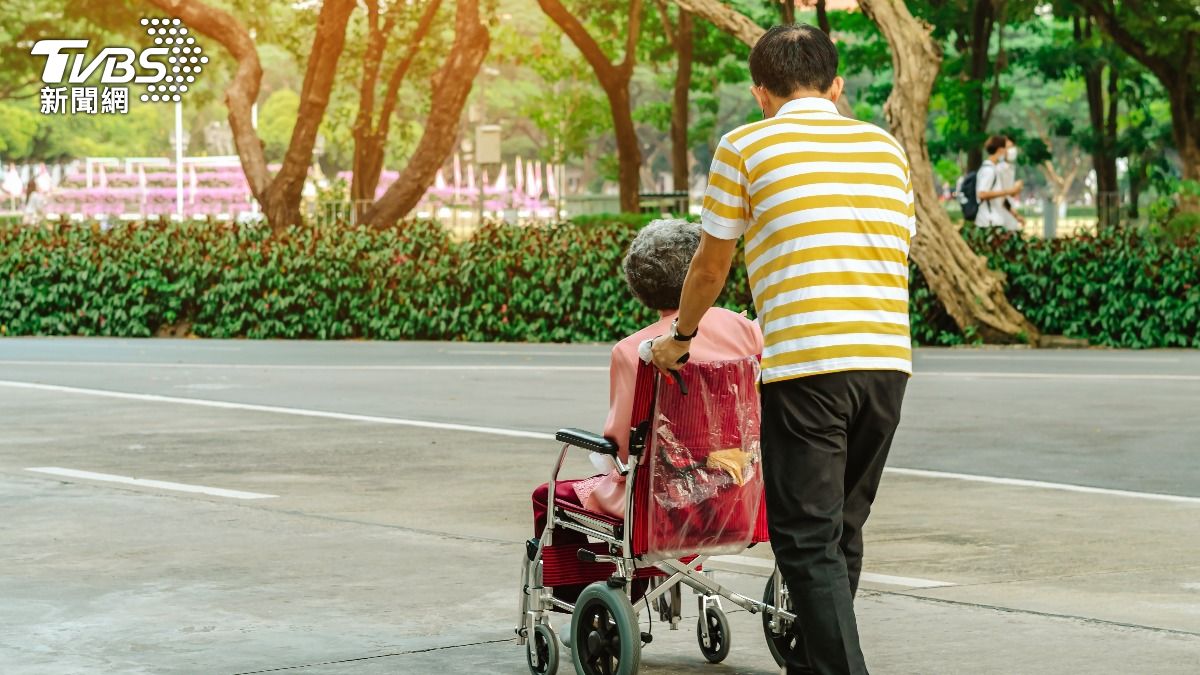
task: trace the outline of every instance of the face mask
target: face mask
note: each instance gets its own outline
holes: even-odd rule
[[[1017,159],[1018,151],[1016,147],[1012,147],[1007,149],[1006,154],[1006,158],[1009,162],[1013,162]]]

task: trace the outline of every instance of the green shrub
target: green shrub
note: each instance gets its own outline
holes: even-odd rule
[[[454,242],[437,222],[415,221],[385,231],[345,225],[318,225],[271,238],[266,227],[198,221],[135,223],[102,232],[98,226],[0,227],[0,334],[145,336],[189,333],[204,337],[424,340],[614,341],[646,325],[655,315],[630,297],[619,266],[627,246],[647,217],[621,218],[590,217],[550,226],[486,225],[465,242]],[[1200,247],[1195,236],[1174,240],[1128,231],[1049,241],[969,228],[965,235],[971,246],[1007,275],[1009,298],[1044,332],[1089,339],[1094,344],[1129,347],[1200,347]],[[915,267],[911,283],[913,337],[918,344],[946,345],[975,342],[976,338],[958,331]],[[719,304],[738,312],[752,308],[741,247]]]
[[[1173,241],[1130,229],[1105,229],[1098,234],[1051,240],[1029,239],[1012,233],[968,228],[964,233],[971,247],[988,258],[990,266],[1007,274],[1007,294],[1012,303],[1044,333],[1086,339],[1093,345],[1135,348],[1168,347],[1200,347],[1200,241],[1195,236]]]

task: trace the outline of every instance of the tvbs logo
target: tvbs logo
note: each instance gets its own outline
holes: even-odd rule
[[[177,18],[142,18],[141,23],[155,45],[138,50],[122,46],[105,47],[90,61],[84,51],[89,47],[89,39],[51,39],[36,41],[31,50],[32,55],[46,58],[41,77],[46,86],[41,89],[41,113],[46,114],[67,113],[67,92],[70,87],[70,112],[86,114],[128,112],[128,87],[111,85],[145,85],[139,99],[144,102],[179,102],[208,60],[186,26]],[[95,81],[104,87],[80,86]]]

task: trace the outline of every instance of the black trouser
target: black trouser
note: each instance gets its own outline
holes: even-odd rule
[[[820,374],[761,385],[762,410],[761,438],[768,517],[771,543],[798,617],[794,627],[797,647],[788,660],[788,672],[827,675],[867,675],[867,671],[860,647],[853,603],[861,570],[863,550],[862,528],[868,516],[899,419],[908,375],[902,372],[865,370]]]

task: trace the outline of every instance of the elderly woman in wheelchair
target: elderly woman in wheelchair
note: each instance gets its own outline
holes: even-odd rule
[[[659,378],[658,370],[639,360],[639,345],[671,330],[690,261],[700,242],[699,226],[680,220],[658,220],[645,227],[633,241],[623,263],[624,276],[635,299],[659,313],[658,320],[617,343],[611,351],[609,412],[601,436],[576,429],[561,429],[555,437],[564,443],[550,480],[533,493],[534,533],[523,558],[518,639],[527,646],[528,666],[537,675],[557,672],[559,645],[548,615],[555,610],[574,613],[561,642],[570,647],[578,673],[637,673],[642,644],[652,636],[641,631],[634,603],[656,604],[660,618],[676,630],[680,619],[680,585],[689,585],[700,595],[697,638],[705,658],[718,663],[729,651],[729,626],[716,597],[724,597],[752,611],[762,611],[770,642],[773,628],[795,617],[771,603],[782,595],[777,576],[768,586],[765,603],[731,592],[698,570],[706,556],[739,551],[766,537],[758,446],[757,358],[764,344],[757,324],[732,311],[715,307],[704,314],[678,385]],[[580,480],[558,480],[558,472],[570,447],[587,449],[600,474]]]

